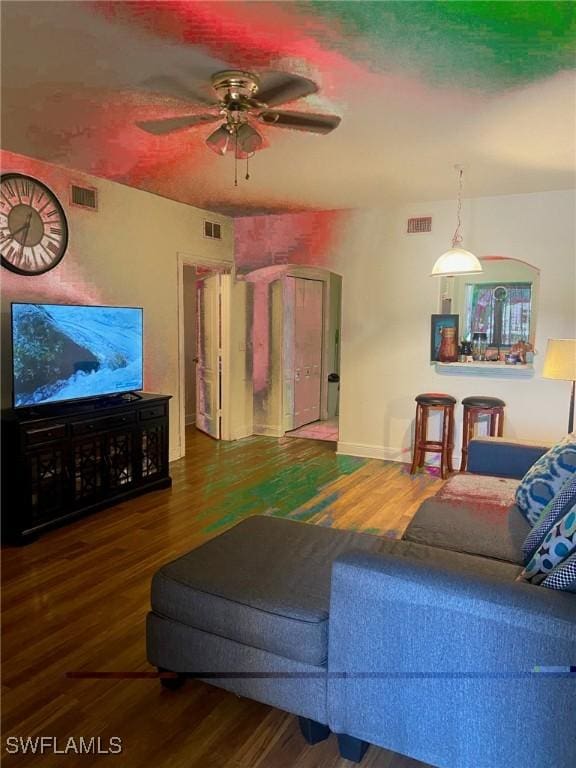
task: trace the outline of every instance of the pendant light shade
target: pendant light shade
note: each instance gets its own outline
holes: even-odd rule
[[[457,226],[452,239],[452,247],[444,253],[437,259],[431,272],[431,276],[449,276],[480,273],[483,271],[482,265],[477,257],[469,251],[462,248],[462,237],[460,233],[461,225],[461,213],[463,177],[463,169],[456,165],[456,169],[459,173],[459,183],[457,203]]]
[[[451,248],[439,257],[434,265],[431,276],[445,276],[471,274],[482,272],[483,269],[477,257],[470,252],[462,248]]]

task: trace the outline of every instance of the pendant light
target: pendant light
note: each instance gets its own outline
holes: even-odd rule
[[[454,167],[459,173],[459,181],[457,207],[457,226],[452,239],[452,247],[440,256],[434,265],[431,276],[448,276],[479,273],[483,271],[482,265],[475,255],[461,247],[462,243],[462,237],[460,233],[461,223],[462,190],[463,184],[463,169],[458,165]]]

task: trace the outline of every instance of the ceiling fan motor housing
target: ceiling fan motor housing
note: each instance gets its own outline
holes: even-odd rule
[[[245,99],[250,100],[258,91],[260,86],[260,82],[257,76],[251,73],[237,70],[227,70],[213,74],[211,79],[213,88],[217,94],[220,101],[224,103],[232,103],[239,102],[239,106]]]

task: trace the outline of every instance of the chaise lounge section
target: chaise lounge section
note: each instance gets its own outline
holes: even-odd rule
[[[304,736],[312,743],[336,732],[342,755],[358,761],[369,742],[442,768],[523,768],[527,765],[567,768],[576,762],[576,738],[566,713],[576,711],[576,676],[569,668],[576,663],[576,595],[517,581],[522,569],[522,543],[530,528],[514,505],[504,505],[519,477],[548,447],[515,445],[496,439],[473,441],[470,446],[469,471],[499,471],[482,481],[481,502],[463,501],[459,486],[451,496],[450,485],[466,475],[455,476],[437,497],[423,503],[401,541],[259,516],[251,518],[160,569],[152,581],[152,609],[147,620],[148,660],[158,668],[197,678],[298,715]],[[504,496],[491,500],[486,488],[492,482]]]

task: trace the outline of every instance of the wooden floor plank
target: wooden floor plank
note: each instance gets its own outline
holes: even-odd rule
[[[25,548],[4,547],[2,554],[3,602],[2,609],[3,643],[2,719],[4,739],[8,736],[102,737],[105,743],[112,736],[122,737],[123,752],[115,763],[125,768],[154,765],[169,768],[349,768],[350,764],[339,758],[335,736],[311,748],[303,742],[295,717],[192,680],[178,692],[163,691],[156,680],[82,680],[66,678],[68,671],[147,671],[144,626],[152,574],[162,565],[252,514],[269,514],[324,525],[399,537],[421,501],[437,491],[442,482],[429,474],[408,475],[406,465],[336,455],[334,443],[300,439],[255,437],[233,443],[219,443],[189,428],[186,458],[170,465],[174,486],[124,503],[47,534]],[[115,758],[105,755],[4,755],[5,765],[59,768],[64,765],[100,766]],[[422,765],[371,746],[362,764],[366,768],[417,768]]]

